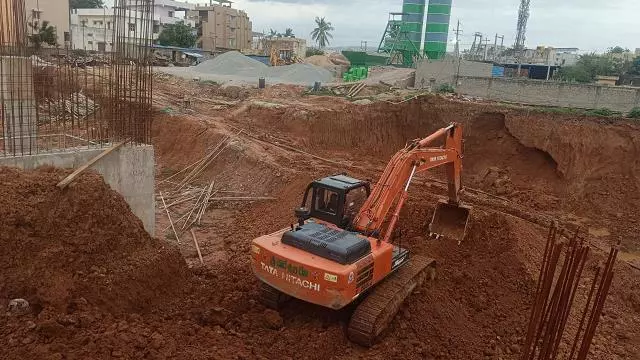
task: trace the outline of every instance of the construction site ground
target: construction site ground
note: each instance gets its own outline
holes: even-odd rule
[[[518,359],[524,339],[548,228],[553,220],[569,231],[577,230],[594,248],[589,267],[604,261],[610,245],[622,239],[622,249],[590,359],[640,359],[640,160],[640,125],[627,120],[539,112],[534,109],[446,99],[437,96],[377,95],[371,88],[362,92],[373,103],[361,106],[341,97],[308,95],[302,87],[278,85],[263,90],[194,82],[158,75],[154,84],[153,144],[156,152],[158,193],[170,194],[178,188],[212,188],[217,195],[194,228],[205,265],[201,265],[190,231],[177,219],[195,205],[189,201],[169,207],[179,239],[176,239],[160,197],[157,202],[156,239],[147,235],[120,196],[109,189],[96,174],[86,174],[64,194],[54,186],[68,171],[47,168],[32,172],[0,168],[0,237],[4,248],[0,255],[0,302],[23,297],[33,305],[30,313],[20,316],[0,313],[0,359],[114,359]],[[394,240],[415,253],[438,260],[438,276],[412,293],[380,343],[368,349],[347,341],[346,328],[353,307],[335,311],[293,300],[280,313],[268,310],[256,301],[259,284],[249,268],[250,240],[288,226],[310,180],[341,172],[375,182],[391,155],[411,140],[427,135],[453,121],[465,125],[464,202],[474,208],[465,242],[429,239],[428,227],[436,202],[446,194],[443,174],[437,171],[419,176],[412,186]],[[183,184],[184,169],[202,159],[221,143],[223,149],[198,176]]]

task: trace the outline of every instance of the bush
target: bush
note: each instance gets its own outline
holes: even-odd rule
[[[305,56],[308,57],[318,55],[325,55],[325,52],[322,50],[318,48],[317,48],[309,47],[311,48],[307,48]]]
[[[437,93],[443,94],[446,93],[454,93],[455,91],[454,87],[452,85],[448,84],[443,84],[438,88]]]
[[[640,107],[635,107],[629,112],[628,116],[629,118],[640,119]]]
[[[605,117],[616,116],[620,116],[621,114],[620,112],[614,111],[607,108],[599,108],[601,109],[596,109],[587,111],[585,114],[591,116],[600,116]]]

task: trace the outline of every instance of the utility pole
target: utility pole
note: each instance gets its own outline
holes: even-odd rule
[[[455,53],[458,61],[456,75],[455,81],[455,85],[453,86],[457,87],[459,83],[460,69],[461,65],[461,61],[462,59],[460,55],[460,45],[459,47],[460,35],[462,34],[462,30],[460,28],[460,21],[458,18],[457,25],[457,26],[454,32],[456,35]]]
[[[461,29],[460,28],[460,20],[457,21],[457,26],[454,32],[456,35],[455,53],[457,58],[459,59],[460,57],[459,39],[461,34],[463,33]]]

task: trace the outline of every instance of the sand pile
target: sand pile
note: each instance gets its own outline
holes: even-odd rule
[[[268,66],[256,60],[250,58],[234,51],[222,54],[210,60],[205,61],[194,68],[197,72],[223,75],[248,76],[265,76]]]
[[[259,77],[264,77],[269,84],[281,84],[312,85],[315,81],[324,82],[329,82],[333,80],[333,74],[329,71],[320,67],[308,64],[297,64],[275,67],[270,67],[256,60],[254,60],[236,51],[222,54],[210,60],[204,62],[195,67],[189,68],[163,68],[157,70],[190,79],[197,78],[201,80],[208,80],[221,82],[240,83],[257,83]]]
[[[5,306],[10,299],[23,298],[30,302],[34,315],[43,310],[54,312],[67,312],[79,307],[97,308],[112,313],[145,312],[162,302],[169,301],[180,292],[187,276],[186,264],[177,250],[147,234],[140,220],[132,214],[130,208],[120,195],[111,190],[97,174],[83,174],[72,186],[64,190],[58,189],[55,184],[70,172],[53,168],[43,168],[27,172],[11,168],[0,168],[0,292],[0,305]]]

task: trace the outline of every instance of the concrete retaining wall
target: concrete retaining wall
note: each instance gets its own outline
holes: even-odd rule
[[[459,64],[460,76],[481,77],[491,78],[492,74],[492,64],[462,60],[458,65],[458,60],[453,58],[447,58],[439,61],[424,60],[419,63],[416,70],[416,78],[415,87],[420,88],[428,88],[431,86],[439,87],[440,85],[447,84],[454,85]]]
[[[155,231],[155,162],[153,145],[131,146],[122,147],[103,158],[96,163],[91,168],[101,174],[111,188],[121,194],[130,206],[133,213],[141,219],[146,230],[153,236]],[[79,149],[72,152],[60,152],[16,157],[0,158],[0,166],[12,166],[24,169],[32,169],[45,165],[49,165],[64,168],[76,168],[84,164],[103,151],[105,149]]]
[[[512,102],[535,105],[579,108],[585,109],[606,108],[625,113],[636,107],[640,107],[640,89],[633,89],[607,86],[582,84],[574,84],[523,79],[508,79],[477,77],[464,77],[460,76],[456,90],[460,94],[470,95],[492,100]]]

